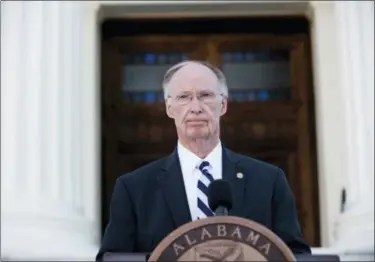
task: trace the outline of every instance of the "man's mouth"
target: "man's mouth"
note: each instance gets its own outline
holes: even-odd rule
[[[208,120],[202,119],[188,119],[190,120],[186,120],[186,122],[205,122]]]
[[[201,125],[207,122],[206,120],[189,120],[185,122],[189,125]]]

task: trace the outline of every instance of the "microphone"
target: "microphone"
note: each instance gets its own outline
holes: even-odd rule
[[[208,203],[211,210],[213,210],[216,216],[227,216],[229,211],[232,207],[233,201],[231,188],[229,182],[226,181],[221,179],[219,179],[211,182],[208,188]]]

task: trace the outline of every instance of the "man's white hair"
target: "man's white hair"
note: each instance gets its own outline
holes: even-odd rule
[[[169,84],[175,73],[185,66],[189,64],[194,63],[199,64],[205,66],[211,70],[216,76],[218,80],[218,87],[220,91],[220,92],[223,96],[228,97],[228,89],[225,76],[224,75],[220,69],[208,63],[209,62],[201,61],[190,60],[188,61],[184,61],[177,64],[168,69],[165,74],[163,80],[162,87],[163,85],[164,98],[167,99],[169,95]]]

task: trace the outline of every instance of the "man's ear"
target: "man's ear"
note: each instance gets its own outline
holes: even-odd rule
[[[166,111],[167,115],[169,118],[173,118],[173,113],[171,109],[171,106],[169,102],[169,100],[168,98],[165,102],[166,107]]]
[[[227,111],[228,100],[227,98],[223,96],[222,98],[221,105],[221,109],[220,116],[223,116]]]

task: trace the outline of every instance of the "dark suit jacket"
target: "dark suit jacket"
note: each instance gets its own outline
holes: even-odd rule
[[[190,213],[186,196],[177,150],[175,150],[171,155],[151,163],[117,179],[112,197],[110,211],[110,220],[105,231],[101,246],[96,259],[100,260],[105,252],[133,252],[148,253],[153,251],[160,241],[170,233],[182,225],[191,221]],[[311,253],[309,246],[303,240],[296,212],[294,198],[283,171],[275,166],[235,153],[223,147],[223,179],[229,181],[232,187],[233,197],[233,206],[228,215],[245,218],[255,221],[267,227],[280,237],[294,253]],[[245,176],[240,180],[236,176],[237,172],[242,172]]]

